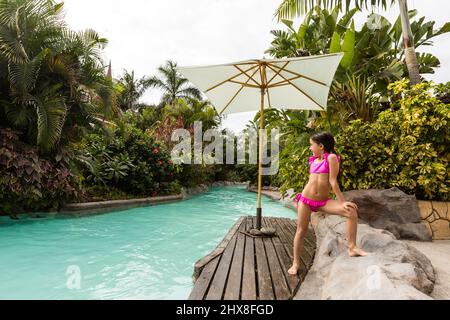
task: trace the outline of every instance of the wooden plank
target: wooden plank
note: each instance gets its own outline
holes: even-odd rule
[[[257,274],[258,294],[259,300],[274,300],[275,298],[267,258],[262,238],[254,238],[255,246],[256,262]],[[257,224],[253,220],[254,225]]]
[[[280,231],[282,238],[281,238],[287,252],[290,258],[292,264],[293,258],[293,242],[294,238],[292,234],[291,234],[286,226],[283,222],[282,219],[278,219],[274,222],[276,222]],[[305,275],[307,271],[307,266],[302,258],[302,254],[301,253],[300,259],[300,263],[298,275],[299,273],[301,279],[305,278],[302,276]]]
[[[267,256],[268,263],[273,286],[275,297],[275,299],[280,300],[288,300],[291,295],[290,290],[287,283],[284,275],[285,271],[283,267],[280,264],[275,247],[274,248],[273,240],[274,236],[270,238],[263,238],[263,242]],[[263,218],[266,226],[268,226],[268,218]]]
[[[293,243],[297,227],[297,221],[287,218],[283,218],[278,220],[277,220],[283,231],[285,237],[285,241],[287,241],[289,245],[285,244],[285,248],[289,248],[289,255],[291,259],[290,265],[292,265],[293,257]],[[299,288],[301,283],[304,279],[309,269],[308,266],[308,261],[309,255],[303,249],[300,256],[300,264],[297,276],[299,278],[299,282],[293,292],[293,295],[295,295]],[[291,274],[290,277],[294,277]]]
[[[281,242],[285,248],[285,250],[291,260],[293,259],[293,254],[292,256],[293,250],[293,242],[286,232],[285,227],[281,224],[279,219],[277,219],[272,221],[273,225],[276,229],[279,236]]]
[[[293,237],[291,238],[294,239],[296,232],[296,221],[289,221],[288,219],[279,220],[281,221],[279,222],[284,226],[284,230],[287,232],[289,237]],[[306,250],[307,255],[311,255],[310,249],[310,245],[308,241],[306,241],[306,235],[305,238],[302,251]],[[307,234],[310,233],[309,229],[307,233]]]
[[[284,227],[284,231],[285,230],[289,238],[294,239],[296,232],[296,224],[292,224],[286,219],[280,220],[280,222]],[[313,254],[315,253],[311,252],[310,245],[307,241],[304,240],[302,251],[302,257],[305,252],[310,258]],[[307,234],[311,232],[312,231],[308,230]],[[306,235],[305,238],[306,240]]]
[[[216,249],[206,257],[199,260],[204,262],[201,272],[188,299],[190,300],[211,299],[217,300],[221,299],[232,300],[268,300],[279,299],[284,300],[291,299],[296,292],[312,261],[315,249],[315,235],[308,231],[302,252],[299,274],[294,276],[287,273],[288,268],[292,265],[293,241],[296,230],[296,220],[284,218],[263,217],[262,226],[272,227],[276,228],[276,237],[258,237],[254,238],[241,233],[256,224],[256,216],[248,216],[239,218]]]
[[[305,239],[309,237],[312,237],[307,235],[312,233],[310,232],[313,232],[309,227],[308,230],[304,240],[303,249],[302,247],[302,252],[306,252],[311,259],[313,257],[315,252],[314,251],[315,248],[311,248],[311,242]],[[285,226],[285,230],[292,236],[292,239],[294,239],[296,231],[296,224],[291,223],[287,220],[284,219],[279,222]]]
[[[309,244],[309,247],[314,248],[315,248],[316,244],[316,241],[314,232],[312,228],[308,228],[308,231],[305,237],[305,241]],[[297,228],[296,224],[296,220],[290,219],[285,220],[290,224],[291,224],[295,234]]]
[[[246,237],[243,233],[239,232],[237,234],[237,238],[232,261],[224,295],[224,300],[239,300],[240,296],[241,289],[242,271],[244,260],[245,239]],[[246,231],[246,220],[248,220],[244,218],[238,230],[241,231]]]
[[[219,245],[210,253],[206,256],[200,259],[195,263],[193,275],[194,281],[197,279],[201,272],[204,266],[217,256],[222,254],[225,248],[228,244],[232,237],[234,236],[244,219],[244,217],[240,217],[231,228],[227,234],[225,236]]]
[[[255,257],[254,238],[246,236],[245,244],[245,248],[243,270],[243,274],[241,294],[241,300],[256,300],[257,296],[256,285],[255,262]],[[246,229],[253,227],[253,221],[252,217],[246,217]]]
[[[208,288],[217,266],[219,261],[221,257],[217,256],[211,260],[203,269],[200,275],[196,281],[194,286],[187,300],[200,300],[204,299],[205,293],[207,292]]]
[[[277,229],[277,237],[273,237],[272,239],[278,258],[280,262],[283,273],[287,282],[292,296],[295,292],[295,289],[299,286],[300,279],[298,275],[291,275],[287,273],[287,269],[288,270],[292,264],[292,260],[287,253],[283,244],[280,239],[279,234],[279,229],[275,223],[275,218],[270,218],[272,219],[268,219],[268,226],[273,227]]]
[[[237,233],[235,233],[224,250],[220,261],[211,283],[211,284],[205,299],[208,300],[221,300],[223,296],[224,290],[228,275],[235,246],[236,243]]]
[[[315,253],[315,247],[311,249],[311,245],[307,242],[304,241],[300,257],[301,264],[299,269],[299,273],[301,277],[303,280],[307,273],[313,262],[314,257]],[[289,233],[292,238],[292,240],[295,235],[295,231],[293,230],[293,226],[290,227],[292,228],[286,228],[287,232],[288,233]],[[307,233],[313,232],[310,228]],[[290,222],[286,221],[285,220],[285,225]]]

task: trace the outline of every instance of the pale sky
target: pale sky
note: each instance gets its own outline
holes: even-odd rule
[[[91,28],[110,41],[105,51],[105,62],[112,60],[113,77],[119,77],[124,69],[134,70],[137,77],[154,75],[158,66],[164,64],[166,60],[174,60],[181,66],[219,64],[255,58],[270,57],[263,52],[269,47],[273,38],[269,31],[279,28],[273,16],[281,0],[270,1],[254,0],[132,0],[124,1],[102,0],[65,0],[66,21],[75,30]],[[431,52],[441,60],[441,67],[437,69],[435,74],[425,77],[436,82],[450,82],[450,33],[436,37],[434,47],[420,47],[418,52]],[[440,0],[408,0],[409,9],[418,9],[418,17],[425,16],[427,21],[432,20],[436,21],[435,28],[439,28],[449,19],[450,1]],[[228,115],[222,126],[238,132],[244,128],[246,123],[253,118],[255,111]],[[149,89],[141,101],[149,103],[159,103],[160,92]],[[393,22],[399,14],[398,6],[394,5],[387,12],[377,11]],[[355,22],[358,28],[370,12],[356,14]],[[298,26],[302,18],[297,18],[293,26]]]

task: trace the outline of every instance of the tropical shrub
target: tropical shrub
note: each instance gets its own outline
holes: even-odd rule
[[[393,102],[393,108],[382,112],[374,123],[364,123],[359,120],[355,121],[337,137],[337,145],[344,146],[343,157],[345,164],[343,173],[344,189],[386,188],[395,186],[410,194],[414,194],[421,199],[450,200],[450,177],[449,173],[450,153],[450,105],[442,102],[433,95],[434,85],[429,82],[424,82],[411,88],[408,87],[408,81],[405,80],[390,84],[389,88],[393,90],[394,95],[399,95],[401,98]]]
[[[450,153],[450,106],[439,99],[445,90],[445,85],[435,85],[429,82],[424,82],[410,88],[407,79],[393,83],[389,87],[397,100],[393,100],[390,108],[381,112],[373,123],[358,119],[353,121],[341,132],[335,133],[337,152],[342,156],[342,176],[339,182],[341,190],[398,187],[406,193],[415,195],[419,199],[450,200],[450,177],[449,173]],[[281,154],[279,178],[282,182],[280,190],[284,192],[290,188],[300,192],[306,184],[308,178],[309,134],[296,135],[291,145],[284,149]]]
[[[76,180],[70,170],[68,165],[70,158],[62,151],[53,158],[45,158],[39,155],[36,148],[19,141],[19,133],[7,128],[0,128],[0,214],[14,215],[20,213],[29,211],[50,210],[57,210],[63,203],[73,200],[78,196]]]
[[[333,128],[346,127],[351,120],[360,119],[371,122],[375,119],[378,113],[386,109],[389,105],[389,93],[387,89],[388,84],[408,76],[409,72],[405,62],[405,52],[402,40],[402,26],[400,17],[391,22],[380,14],[372,13],[368,16],[361,28],[355,29],[353,21],[354,14],[358,14],[358,7],[350,9],[341,15],[339,1],[322,3],[318,6],[313,6],[315,2],[307,2],[312,7],[305,15],[299,27],[294,27],[293,20],[281,20],[286,30],[276,30],[270,31],[274,37],[270,47],[266,52],[277,58],[304,56],[339,52],[343,52],[344,56],[337,70],[330,92],[327,111],[315,114],[315,126],[332,132]],[[450,23],[446,23],[436,30],[434,21],[427,21],[424,17],[416,18],[417,10],[410,10],[411,30],[415,49],[420,50],[421,46],[432,45],[434,38],[450,31]],[[418,70],[420,74],[434,73],[436,68],[440,67],[440,61],[437,57],[429,53],[417,53]]]
[[[170,159],[170,154],[151,136],[136,128],[131,124],[123,124],[119,127],[112,127],[107,135],[102,132],[93,133],[86,136],[84,140],[77,147],[81,154],[77,158],[82,168],[83,185],[87,187],[87,191],[114,192],[114,190],[137,196],[153,196],[177,192],[177,185],[171,182],[175,177],[177,168]]]
[[[108,40],[101,37],[92,29],[76,32],[70,29],[63,20],[63,3],[57,3],[52,0],[0,0],[0,125],[13,128],[24,133],[19,139],[32,145],[36,145],[42,153],[50,153],[56,149],[60,143],[77,140],[89,129],[91,124],[115,116],[117,109],[116,96],[111,79],[106,78],[102,58],[102,51]]]

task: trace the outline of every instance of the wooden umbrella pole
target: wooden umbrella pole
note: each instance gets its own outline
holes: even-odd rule
[[[260,117],[259,140],[259,148],[258,171],[258,197],[257,210],[256,229],[261,229],[262,215],[261,201],[262,179],[262,164],[263,154],[262,156],[264,121],[264,97],[266,88],[265,73],[265,65],[261,65],[261,80],[262,84],[261,89],[261,102]]]
[[[259,142],[259,148],[258,171],[258,196],[257,215],[257,219],[256,228],[259,229],[261,228],[262,213],[261,204],[262,178],[262,155],[263,145],[264,111],[264,96],[265,94],[264,89],[261,89],[261,100],[260,119]]]

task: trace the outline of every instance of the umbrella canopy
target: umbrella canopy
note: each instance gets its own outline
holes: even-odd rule
[[[264,107],[283,109],[326,110],[330,86],[339,63],[343,56],[342,52],[332,54],[282,59],[255,59],[225,64],[205,66],[177,67],[177,70],[205,94],[219,114],[226,114],[253,111],[260,111],[260,129],[264,128]],[[259,152],[258,171],[258,200],[256,229],[261,229],[261,190],[262,152]],[[259,134],[259,150],[262,150],[262,134]]]
[[[254,111],[260,111],[260,95],[261,88],[265,87],[268,91],[263,104],[271,108],[286,109],[325,110],[330,85],[343,53],[332,54],[282,59],[258,59],[218,65],[187,67],[178,67],[177,70],[187,78],[205,94],[220,114]]]

